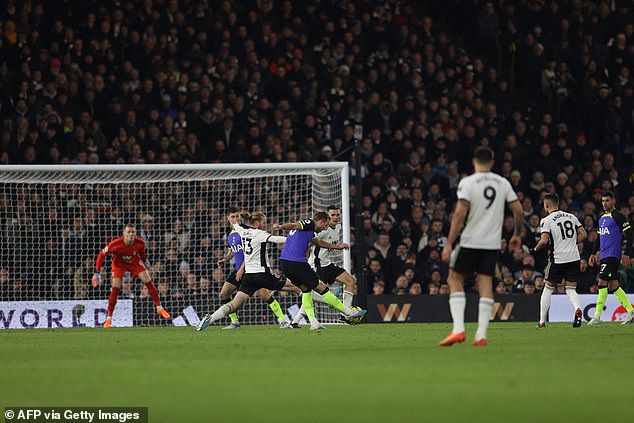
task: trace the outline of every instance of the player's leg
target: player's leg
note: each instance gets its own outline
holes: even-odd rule
[[[583,313],[581,307],[579,297],[576,291],[577,283],[576,281],[570,281],[566,280],[565,285],[565,291],[575,311],[573,322],[573,327],[581,327]]]
[[[634,313],[633,308],[624,290],[620,286],[618,280],[613,280],[608,282],[608,286],[609,292],[613,293],[619,301],[621,305],[625,308],[628,313],[626,320],[622,323],[626,324],[634,323]]]
[[[205,315],[201,320],[196,327],[196,330],[199,331],[206,329],[209,325],[227,316],[232,312],[236,312],[243,307],[246,302],[251,294],[244,292],[241,290],[236,293],[236,294],[231,302],[220,306],[214,313]]]
[[[357,291],[357,285],[356,278],[346,271],[345,270],[337,276],[336,280],[340,282],[344,285],[343,295],[342,296],[343,304],[347,307],[351,307],[353,300],[354,296]]]
[[[551,305],[551,300],[556,284],[550,280],[546,280],[542,292],[540,299],[540,317],[538,327],[545,327],[548,315],[549,310]]]
[[[311,329],[316,330],[325,329],[316,318],[314,312],[314,305],[311,292],[318,285],[319,281],[316,274],[312,272],[306,263],[293,262],[285,260],[280,260],[281,267],[283,272],[291,283],[302,290],[302,305],[309,321],[310,321]]]
[[[346,307],[329,289],[323,282],[319,281],[318,285],[313,289],[322,296],[325,302],[331,307],[339,311],[345,315],[348,319],[360,317],[364,316],[367,312],[367,310],[357,309],[351,309],[350,307]]]
[[[303,303],[294,317],[290,325],[297,328],[301,320],[307,317],[305,310]],[[328,304],[321,295],[314,291],[311,292],[313,303],[320,302],[318,303]]]
[[[263,299],[269,306],[276,316],[279,322],[281,323],[285,321],[285,316],[283,312],[279,303],[268,289],[263,288],[256,291],[255,295]]]
[[[144,283],[148,290],[148,293],[153,301],[156,307],[157,313],[159,313],[162,317],[167,319],[171,317],[167,311],[162,307],[161,302],[158,291],[156,287],[151,279],[147,270],[144,270],[136,275],[132,275],[139,278]]]
[[[220,301],[223,305],[231,302],[231,298],[233,294],[238,288],[238,286],[234,284],[229,280],[225,281],[220,291],[219,296]],[[239,325],[239,321],[236,313],[231,313],[229,316],[231,323],[227,328],[231,328],[232,329]]]
[[[603,311],[608,294],[608,282],[599,278],[598,283],[598,295],[596,303],[595,312],[594,317],[587,323],[590,325],[595,325],[601,322],[600,318]]]
[[[473,344],[475,346],[487,346],[487,333],[488,327],[491,317],[491,312],[494,304],[492,284],[493,275],[489,274],[477,273],[476,286],[480,296],[478,310],[478,325]]]
[[[446,338],[439,342],[439,346],[449,346],[459,342],[464,342],[465,336],[464,316],[466,304],[466,297],[463,284],[464,280],[464,274],[453,269],[449,269],[448,282],[450,290],[449,301],[450,311],[453,322],[452,330]]]
[[[122,272],[113,270],[111,294],[109,296],[108,303],[107,316],[106,321],[103,326],[105,328],[110,328],[112,321],[112,317],[118,298],[120,291],[121,291],[122,277],[125,270]]]

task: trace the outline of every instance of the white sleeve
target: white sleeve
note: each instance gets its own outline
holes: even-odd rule
[[[582,225],[579,220],[575,215],[572,215],[573,223],[576,229],[577,228],[581,226],[583,226]]]
[[[507,188],[506,203],[510,203],[519,199],[518,198],[517,195],[513,189],[509,181],[505,179],[505,184]]]
[[[267,242],[269,242],[279,244],[285,243],[286,239],[286,237],[284,236],[279,236],[271,235],[267,238]]]
[[[547,218],[542,218],[540,222],[540,232],[543,233],[549,233],[550,231],[550,229],[548,223]]]
[[[471,198],[469,190],[469,186],[466,182],[465,184],[465,179],[464,179],[459,182],[459,184],[457,190],[457,197],[458,199],[462,199],[470,202]]]

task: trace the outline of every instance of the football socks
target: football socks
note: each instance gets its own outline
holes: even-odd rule
[[[628,312],[628,313],[633,310],[633,308],[624,290],[619,286],[619,287],[615,292],[614,290],[614,294],[622,305],[625,307]]]
[[[576,286],[565,286],[565,291],[570,300],[570,301],[573,306],[575,311],[581,308],[579,297],[576,291]]]
[[[551,304],[551,299],[554,289],[555,288],[548,286],[550,285],[545,284],[541,295],[540,302],[540,323],[543,323],[547,321],[548,314]]]
[[[600,287],[598,291],[598,295],[595,312],[595,317],[600,317],[603,311],[604,306],[607,298],[608,292],[608,288],[606,287]]]
[[[488,326],[491,316],[491,311],[493,307],[494,303],[493,298],[481,297],[479,301],[478,321],[478,325],[474,340],[478,341],[484,339],[486,339]]]
[[[450,309],[453,321],[453,327],[452,332],[455,334],[460,333],[465,331],[464,322],[464,315],[466,303],[466,298],[465,294],[462,290],[461,292],[450,293],[449,300]]]
[[[108,305],[107,316],[112,316],[114,309],[116,305],[117,301],[121,288],[119,287],[112,287],[110,295],[109,294]]]

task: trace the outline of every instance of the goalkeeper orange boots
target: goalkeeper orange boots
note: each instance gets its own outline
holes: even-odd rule
[[[107,318],[107,319],[104,324],[103,327],[105,328],[109,328],[111,326],[112,320],[111,318]]]
[[[161,315],[163,318],[168,319],[171,317],[170,314],[164,309],[162,308],[158,310],[157,309],[157,313]]]

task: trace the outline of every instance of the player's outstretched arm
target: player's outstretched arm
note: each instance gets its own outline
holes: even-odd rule
[[[329,249],[341,250],[350,248],[349,244],[345,243],[337,244],[331,243],[318,238],[313,238],[312,243],[322,248]]]
[[[273,225],[273,229],[276,230],[281,230],[285,231],[294,230],[302,230],[303,228],[302,224],[299,222],[296,222],[292,223],[285,223],[281,224],[275,223]]]

